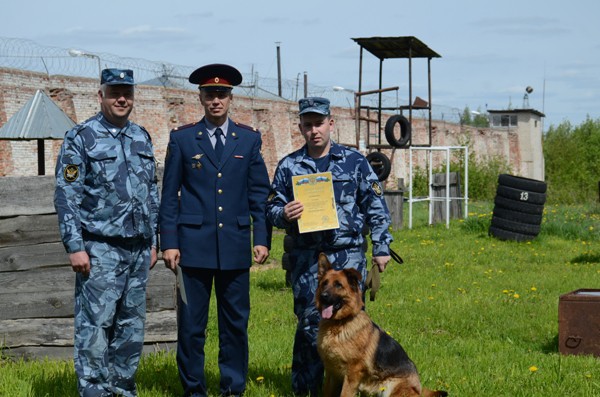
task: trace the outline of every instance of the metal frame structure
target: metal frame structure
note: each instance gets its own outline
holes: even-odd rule
[[[428,110],[428,144],[414,146],[431,146],[432,121],[431,75],[431,58],[442,57],[414,36],[404,36],[402,37],[386,37],[352,38],[360,47],[360,57],[358,90],[355,94],[355,101],[356,145],[359,146],[360,136],[360,121],[377,122],[378,140],[377,144],[370,144],[370,136],[367,132],[366,149],[392,149],[392,145],[386,145],[381,143],[382,119],[382,110],[394,111],[399,110],[402,115],[403,110],[408,110],[408,120],[412,125],[412,109],[423,109]],[[389,91],[397,91],[399,86],[382,88],[383,60],[392,58],[408,58],[409,92],[408,105],[393,107],[382,107],[382,93]],[[428,76],[428,103],[413,102],[412,67],[413,58],[427,58]],[[379,89],[362,92],[363,54],[363,49],[368,51],[379,59]],[[362,96],[378,94],[378,107],[362,106],[361,101]],[[371,109],[377,111],[377,120],[369,118]],[[361,110],[367,110],[367,117],[361,115]]]
[[[412,229],[412,208],[413,202],[429,201],[429,225],[433,224],[433,209],[434,201],[446,201],[446,228],[449,228],[450,218],[450,204],[451,200],[464,200],[464,218],[468,218],[468,146],[446,146],[444,147],[409,147],[409,154],[410,158],[409,165],[409,176],[410,180],[409,189],[409,229]],[[413,174],[413,150],[423,150],[428,151],[429,156],[428,179],[429,192],[427,197],[423,198],[413,198],[413,186],[412,182]],[[450,197],[450,150],[464,150],[464,193],[463,197]],[[446,197],[432,197],[433,190],[432,183],[433,172],[432,169],[432,153],[435,151],[446,151]]]

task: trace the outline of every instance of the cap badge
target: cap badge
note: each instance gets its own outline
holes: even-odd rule
[[[214,81],[216,82],[214,83],[219,83],[220,79],[217,77],[215,77]]]
[[[119,76],[122,80],[125,76],[125,73],[123,72],[121,72]]]

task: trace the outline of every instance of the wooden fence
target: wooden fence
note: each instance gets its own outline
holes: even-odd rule
[[[75,274],[71,268],[59,235],[57,217],[53,206],[54,176],[35,176],[31,177],[0,177],[0,347],[2,354],[15,357],[38,358],[46,356],[56,358],[67,358],[73,356],[73,321]],[[147,316],[144,352],[173,348],[177,340],[175,307],[176,301],[175,276],[160,262],[150,271],[147,292]]]

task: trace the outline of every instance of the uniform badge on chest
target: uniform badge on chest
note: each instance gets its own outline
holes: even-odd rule
[[[200,161],[203,155],[204,154],[197,154],[191,158],[195,161],[193,162],[192,163],[192,168],[195,169],[201,169],[202,167],[201,161]]]

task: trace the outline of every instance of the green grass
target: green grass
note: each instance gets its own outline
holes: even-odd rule
[[[534,241],[523,243],[499,241],[487,235],[492,209],[491,204],[471,203],[468,220],[453,220],[448,230],[445,225],[427,226],[424,211],[417,209],[412,228],[394,232],[394,249],[404,258],[404,265],[393,263],[382,275],[382,285],[375,302],[367,302],[367,310],[375,321],[401,342],[419,369],[423,384],[431,388],[444,388],[453,396],[600,396],[600,359],[589,356],[564,356],[557,353],[559,295],[581,288],[600,288],[600,220],[598,206],[550,206],[546,208],[541,233]],[[295,327],[291,291],[285,285],[283,271],[276,265],[265,270],[252,272],[252,312],[249,330],[250,344],[250,359],[247,397],[291,396],[290,373],[292,344]],[[12,361],[5,358],[0,364],[0,396],[76,396],[74,372],[70,361]],[[138,387],[142,397],[179,396],[183,393],[178,379],[174,352],[144,356],[138,374]],[[217,333],[213,298],[208,334],[206,372],[211,393],[218,394]],[[281,234],[276,234],[274,245],[280,248],[271,256],[276,261],[281,257]]]

